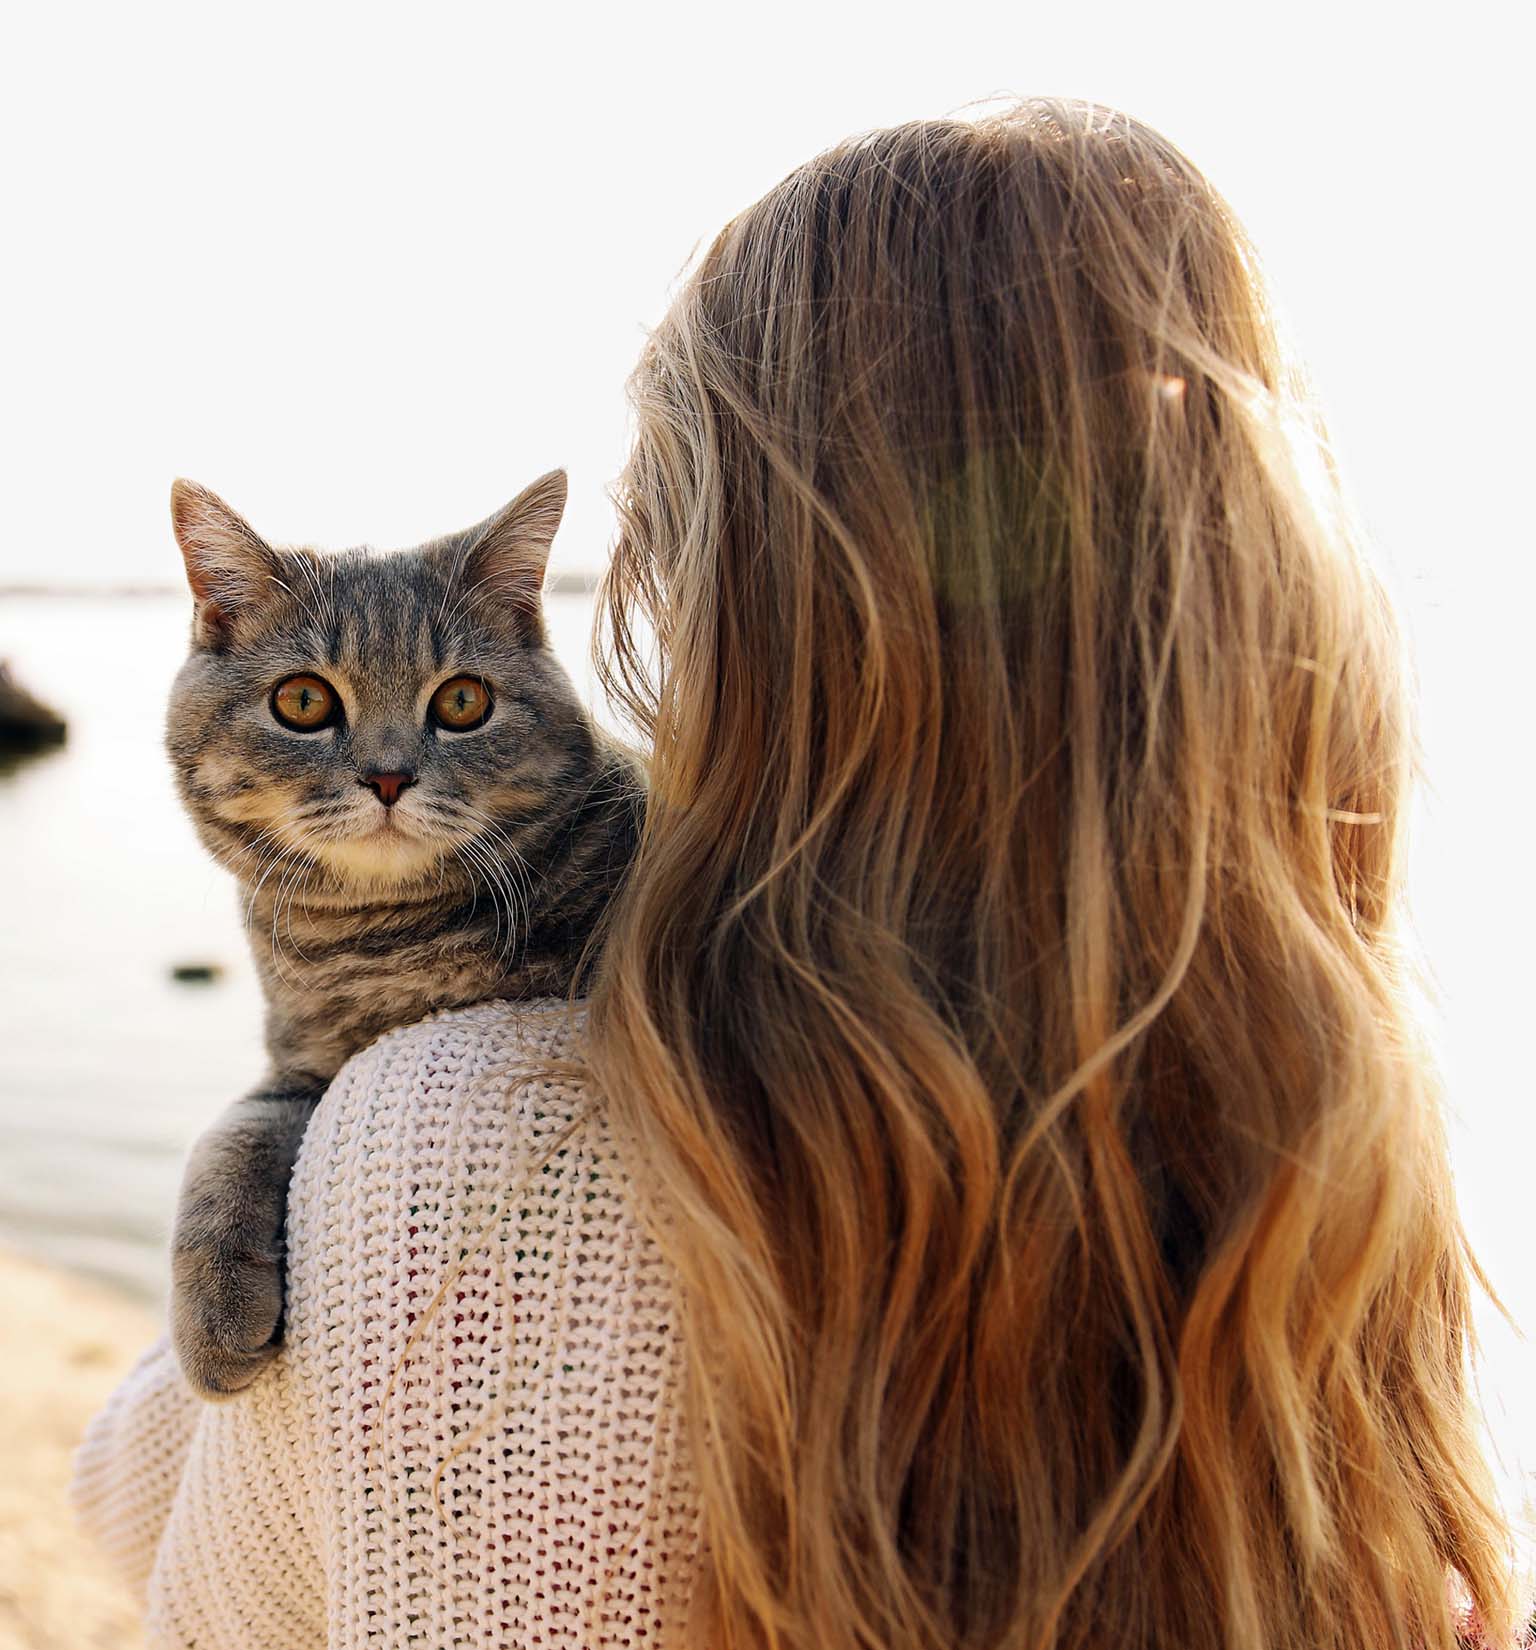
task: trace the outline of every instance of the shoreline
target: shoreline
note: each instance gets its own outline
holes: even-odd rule
[[[5,1325],[5,1354],[0,1359],[0,1514],[0,1650],[143,1650],[137,1604],[87,1538],[75,1529],[67,1498],[73,1454],[85,1425],[140,1354],[161,1332],[156,1313],[116,1290],[7,1249],[0,1249],[0,1319]]]

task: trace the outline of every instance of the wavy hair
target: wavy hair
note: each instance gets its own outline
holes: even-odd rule
[[[1399,637],[1349,523],[1321,428],[1279,343],[1251,248],[1222,198],[1166,139],[1113,110],[1039,99],[987,119],[914,123],[851,140],[796,171],[723,230],[682,287],[632,381],[637,433],[620,489],[621,533],[600,600],[605,681],[653,746],[650,811],[634,873],[615,910],[592,1012],[591,1058],[617,1129],[647,1165],[644,1210],[679,1278],[708,1567],[690,1643],[778,1650],[1232,1650],[1447,1650],[1474,1612],[1493,1643],[1514,1631],[1511,1543],[1479,1448],[1467,1364],[1474,1268],[1453,1199],[1434,1076],[1416,1027],[1396,917],[1410,739]]]

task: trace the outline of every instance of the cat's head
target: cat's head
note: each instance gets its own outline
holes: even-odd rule
[[[246,882],[295,876],[336,891],[383,895],[473,870],[478,857],[500,850],[521,821],[547,811],[557,788],[582,772],[592,753],[592,732],[569,680],[548,648],[539,602],[546,560],[565,505],[566,475],[555,470],[480,526],[404,552],[332,552],[272,547],[217,496],[189,482],[174,484],[171,513],[195,602],[191,653],[176,680],[168,712],[167,742],[183,797],[206,844]]]

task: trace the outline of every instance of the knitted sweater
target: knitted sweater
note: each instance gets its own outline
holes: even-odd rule
[[[294,1177],[289,1217],[285,1348],[247,1392],[225,1405],[204,1404],[186,1391],[166,1342],[151,1348],[91,1426],[77,1459],[76,1510],[144,1598],[151,1644],[183,1650],[499,1649],[506,1647],[654,1647],[670,1642],[686,1610],[700,1560],[698,1501],[677,1411],[681,1364],[672,1276],[636,1218],[602,1109],[576,1078],[537,1069],[571,1054],[580,1028],[563,1004],[486,1003],[388,1035],[346,1065],[312,1119]]]

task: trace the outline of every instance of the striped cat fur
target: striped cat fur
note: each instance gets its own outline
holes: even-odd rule
[[[171,514],[195,601],[191,652],[172,689],[166,739],[180,793],[204,844],[236,876],[267,1007],[268,1074],[195,1144],[183,1182],[172,1247],[172,1334],[187,1381],[210,1398],[240,1391],[274,1353],[281,1335],[283,1230],[288,1180],[310,1113],[344,1060],[386,1031],[435,1011],[490,999],[563,995],[579,985],[603,914],[634,853],[644,801],[638,766],[594,726],[548,645],[539,598],[549,549],[564,509],[566,476],[554,471],[480,526],[401,553],[273,548],[212,492],[184,481],[173,488]],[[459,679],[489,697],[485,720],[460,732],[433,714],[440,690]],[[321,724],[295,728],[280,712],[302,702]],[[316,685],[280,701],[276,690],[296,679]]]

